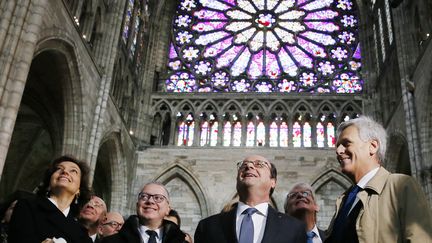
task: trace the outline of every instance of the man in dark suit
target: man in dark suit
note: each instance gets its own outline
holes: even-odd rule
[[[200,221],[195,232],[195,243],[233,243],[237,242],[242,243],[273,243],[306,242],[305,225],[300,221],[290,216],[278,212],[269,205],[271,195],[276,185],[277,172],[275,166],[262,156],[256,155],[252,155],[247,157],[238,163],[237,186],[237,190],[239,197],[239,203],[229,211],[214,215]]]
[[[307,237],[308,243],[320,243],[324,242],[325,238],[325,234],[323,230],[318,229],[316,224],[317,220],[316,216],[318,211],[319,211],[319,207],[316,202],[313,188],[309,184],[305,183],[296,183],[287,195],[284,207],[285,213],[305,222],[307,227]]]
[[[125,222],[119,233],[103,238],[101,242],[104,243],[185,243],[185,235],[175,223],[164,219],[170,211],[169,196],[168,192],[164,185],[157,182],[151,182],[144,185],[141,191],[138,195],[136,206],[137,215],[131,215]]]
[[[98,232],[98,228],[100,224],[105,217],[107,209],[105,202],[101,198],[96,196],[92,196],[90,200],[84,206],[81,210],[77,220],[87,229],[89,236],[93,242],[100,242],[99,238],[97,234]]]

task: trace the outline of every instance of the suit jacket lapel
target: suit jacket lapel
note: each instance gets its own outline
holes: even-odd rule
[[[266,222],[265,229],[262,241],[262,243],[270,243],[275,242],[274,237],[278,235],[278,231],[280,230],[280,226],[278,226],[278,217],[279,217],[276,211],[269,205],[268,210]]]
[[[238,242],[236,234],[236,217],[237,207],[232,208],[229,212],[222,214],[222,222],[223,232],[225,232],[226,233],[225,238],[227,241],[232,243],[233,242],[237,243]]]

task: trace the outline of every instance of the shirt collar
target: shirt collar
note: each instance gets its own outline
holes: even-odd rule
[[[314,227],[311,231],[315,233],[315,237],[319,237],[320,238],[319,230],[318,229],[316,223]]]
[[[63,211],[62,212],[65,216],[66,218],[67,216],[68,215],[70,210],[70,206],[68,207]],[[48,198],[49,201],[54,204],[57,208],[58,210],[58,205],[56,201],[54,199],[50,198]]]
[[[363,189],[364,189],[367,183],[375,176],[378,171],[380,167],[379,165],[378,167],[373,169],[370,171],[365,175],[361,178],[357,184],[357,185]]]
[[[157,233],[156,237],[159,239],[162,239],[163,235],[163,227],[156,229],[151,229],[143,225],[140,225],[139,228],[139,232],[140,230],[141,234],[148,236],[146,237],[149,238],[148,234],[145,232],[148,230],[152,230],[156,232]]]
[[[266,217],[268,212],[268,203],[261,203],[257,205],[253,208],[257,209],[259,214]],[[242,214],[242,212],[248,208],[250,208],[252,207],[242,202],[238,202],[237,213],[237,217]]]

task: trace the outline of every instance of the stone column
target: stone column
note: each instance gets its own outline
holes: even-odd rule
[[[13,0],[11,1],[2,1],[0,5],[0,11],[2,20],[0,28],[0,98],[0,176],[2,173],[3,169],[11,138],[23,93],[27,79],[28,74],[33,57],[42,23],[42,19],[44,15],[47,0]]]

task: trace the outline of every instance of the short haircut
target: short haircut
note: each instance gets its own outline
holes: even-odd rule
[[[311,191],[312,195],[311,195],[314,200],[314,201],[316,205],[315,196],[315,192],[311,185],[310,185],[307,183],[303,182],[299,182],[299,183],[294,184],[290,190],[287,194],[285,198],[284,207],[284,211],[287,215],[288,211],[288,195],[296,188],[303,188],[307,190]]]
[[[149,185],[158,185],[162,187],[166,193],[168,201],[170,201],[170,196],[168,191],[164,184],[163,184],[160,182],[154,181],[150,181],[152,182],[149,182],[143,185],[140,191],[141,193],[144,188],[145,187]]]
[[[350,126],[355,126],[358,130],[359,136],[362,141],[366,142],[370,140],[375,140],[379,143],[378,152],[378,158],[380,162],[384,162],[387,145],[387,136],[386,131],[382,125],[375,121],[371,118],[366,116],[359,116],[361,117],[350,120],[344,122],[339,125],[336,134],[338,139],[343,130]]]

